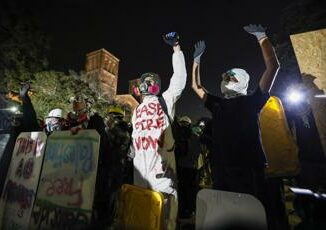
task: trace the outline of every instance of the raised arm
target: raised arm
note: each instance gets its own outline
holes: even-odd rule
[[[269,93],[271,89],[274,82],[276,76],[280,68],[278,60],[274,50],[268,38],[267,37],[265,38],[260,40],[259,43],[261,47],[263,55],[266,68],[260,80],[259,85],[261,91],[266,93],[267,92]]]
[[[173,52],[172,58],[173,74],[170,80],[169,88],[165,91],[177,100],[181,95],[181,94],[184,89],[186,84],[187,74],[186,70],[184,54],[181,50],[180,45],[176,45],[178,46],[173,46],[174,54]]]
[[[41,129],[37,121],[37,116],[30,98],[29,99],[28,93],[30,89],[30,85],[31,84],[27,83],[23,85],[20,90],[20,96],[22,100],[23,118],[24,125],[25,129],[24,131],[40,131]]]
[[[204,99],[206,94],[207,94],[207,90],[201,85],[200,76],[200,60],[201,56],[204,52],[206,47],[204,41],[200,41],[195,44],[194,59],[192,69],[192,88],[198,96],[202,99]]]
[[[172,46],[174,52],[172,56],[173,75],[172,75],[168,89],[163,93],[163,96],[167,103],[169,113],[172,118],[174,116],[174,112],[172,108],[177,100],[180,98],[181,94],[185,87],[186,83],[187,75],[184,56],[179,44],[179,36],[174,32],[172,32],[167,34],[163,37],[165,42]]]
[[[245,30],[249,33],[255,35],[260,45],[262,52],[266,68],[259,82],[259,86],[262,92],[265,93],[269,93],[279,69],[279,63],[273,47],[265,33],[265,27],[264,29],[261,25],[255,26],[257,25],[249,25],[244,27]]]

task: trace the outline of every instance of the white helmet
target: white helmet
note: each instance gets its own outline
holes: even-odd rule
[[[47,117],[49,118],[52,117],[59,118],[63,118],[63,110],[58,108],[51,110],[49,113]]]

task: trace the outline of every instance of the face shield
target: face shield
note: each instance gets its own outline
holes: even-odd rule
[[[45,119],[45,127],[47,132],[59,131],[62,130],[63,124],[62,125],[62,120],[61,118],[53,117],[49,117]]]
[[[237,68],[234,68],[222,74],[222,81],[220,86],[221,88],[221,92],[224,96],[226,98],[232,98],[243,95],[247,95],[247,90],[250,78],[248,73],[245,70]]]

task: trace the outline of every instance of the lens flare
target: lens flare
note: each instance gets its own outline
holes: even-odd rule
[[[294,90],[293,90],[289,92],[287,96],[288,100],[292,103],[300,103],[303,99],[303,94],[301,92]]]

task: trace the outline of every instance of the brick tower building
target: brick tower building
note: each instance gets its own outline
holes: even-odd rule
[[[102,49],[95,51],[91,52],[86,55],[86,64],[85,68],[86,72],[85,80],[90,86],[94,91],[98,93],[98,96],[105,98],[107,100],[112,100],[116,96],[117,90],[117,86],[119,63],[119,59],[117,58],[109,52],[104,49]]]
[[[97,96],[105,99],[110,102],[115,101],[120,104],[124,104],[129,106],[132,111],[138,105],[138,101],[130,94],[117,95],[118,72],[119,68],[119,59],[112,54],[103,48],[86,54],[86,64],[85,68],[86,72],[84,79],[89,85],[91,89],[98,94]]]

